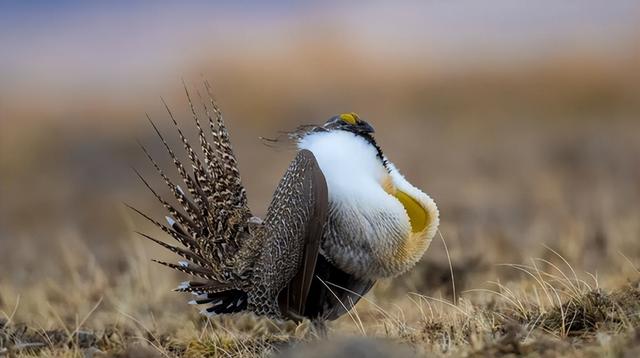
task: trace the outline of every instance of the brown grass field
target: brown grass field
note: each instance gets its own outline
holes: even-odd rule
[[[441,228],[419,265],[403,276],[378,283],[351,313],[321,328],[311,323],[276,322],[246,314],[206,319],[185,302],[191,298],[171,291],[184,277],[151,262],[150,258],[172,259],[172,255],[134,235],[135,229],[159,234],[123,206],[124,201],[162,218],[161,210],[130,169],[132,165],[153,179],[153,172],[136,146],[136,138],[145,143],[167,168],[169,163],[151,129],[145,126],[144,114],[147,110],[178,145],[158,98],[163,95],[186,128],[191,124],[179,79],[161,90],[152,86],[113,96],[77,88],[72,102],[62,103],[44,98],[18,95],[5,107],[0,125],[0,356],[129,357],[333,356],[338,357],[432,356],[633,357],[640,355],[640,98],[638,55],[626,61],[596,57],[563,57],[507,69],[482,68],[433,74],[418,63],[382,67],[357,57],[348,63],[322,57],[323,49],[302,48],[280,58],[199,65],[185,76],[191,88],[197,87],[200,72],[213,79],[226,118],[254,214],[263,214],[272,191],[294,152],[290,148],[265,146],[258,136],[273,137],[300,124],[323,121],[335,113],[354,110],[376,126],[376,137],[386,154],[414,184],[430,194],[440,206]],[[256,62],[267,63],[269,71],[253,66]],[[309,72],[311,60],[322,64]]]

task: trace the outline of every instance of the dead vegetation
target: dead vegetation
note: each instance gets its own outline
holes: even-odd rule
[[[346,356],[367,350],[380,356],[393,350],[406,355],[466,356],[475,357],[514,355],[536,356],[617,355],[640,350],[640,282],[637,278],[614,288],[603,288],[595,275],[577,272],[562,256],[549,249],[556,260],[533,259],[531,265],[506,265],[506,269],[517,271],[521,276],[506,283],[489,282],[477,289],[467,283],[455,299],[444,296],[437,297],[414,293],[404,295],[378,292],[364,299],[353,313],[326,327],[307,321],[297,325],[292,322],[276,322],[249,314],[223,316],[208,320],[200,316],[167,289],[167,272],[159,272],[147,261],[141,247],[137,246],[136,253],[129,263],[131,269],[109,279],[97,264],[80,269],[81,256],[66,257],[66,268],[57,273],[62,277],[76,277],[64,284],[45,284],[22,291],[4,282],[0,285],[4,299],[0,324],[0,354],[7,356],[131,356],[169,357],[265,356],[281,354],[285,356]],[[390,287],[388,293],[398,289]]]

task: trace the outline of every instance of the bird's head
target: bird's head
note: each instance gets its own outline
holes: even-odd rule
[[[364,139],[375,148],[378,157],[385,167],[387,166],[387,161],[384,156],[381,149],[376,142],[372,134],[374,132],[374,128],[369,123],[362,119],[354,112],[345,113],[331,117],[322,127],[315,127],[320,131],[327,131],[340,130],[352,133]]]
[[[329,130],[342,130],[346,131],[351,132],[357,135],[367,136],[374,132],[374,128],[367,122],[359,117],[356,113],[353,112],[349,113],[344,113],[330,118],[323,126],[324,129]]]

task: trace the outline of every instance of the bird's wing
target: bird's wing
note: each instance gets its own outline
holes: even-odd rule
[[[270,241],[265,249],[263,271],[268,268],[272,273],[262,272],[263,279],[272,281],[274,286],[280,288],[279,303],[281,311],[284,315],[291,317],[302,315],[313,276],[323,230],[328,214],[328,198],[326,182],[313,154],[307,150],[302,150],[297,155],[277,187],[265,218],[264,224],[270,234]]]

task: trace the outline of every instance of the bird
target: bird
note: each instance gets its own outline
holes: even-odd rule
[[[206,133],[186,86],[185,90],[198,134],[199,144],[202,154],[198,154],[185,135],[166,103],[165,107],[173,124],[176,128],[188,159],[188,164],[183,163],[150,117],[147,118],[166,150],[187,190],[173,182],[142,144],[141,148],[172,194],[178,204],[172,204],[159,194],[138,170],[134,170],[140,179],[167,211],[166,224],[160,222],[133,206],[127,205],[180,244],[167,243],[143,232],[137,233],[183,258],[177,263],[153,260],[160,264],[190,275],[195,279],[179,283],[175,291],[192,293],[195,297],[189,304],[203,305],[202,314],[209,316],[246,311],[275,318],[289,318],[297,320],[303,314],[321,237],[328,210],[326,182],[312,153],[304,150],[298,152],[276,188],[264,219],[252,215],[247,203],[247,199],[222,113],[213,98],[210,85],[205,84],[209,97],[209,105],[203,102],[209,129]]]
[[[299,150],[308,150],[313,153],[326,180],[328,189],[329,215],[323,234],[315,271],[316,279],[312,283],[309,296],[314,298],[307,305],[306,316],[323,318],[333,320],[344,314],[368,292],[377,280],[398,276],[411,268],[420,260],[436,233],[439,223],[439,211],[433,199],[407,181],[392,162],[385,155],[373,136],[374,127],[355,113],[351,112],[333,116],[321,126],[302,126],[301,130],[290,133],[290,137],[296,141]]]
[[[163,102],[188,158],[188,163],[181,161],[151,118],[147,118],[166,150],[187,191],[171,180],[144,145],[140,147],[173,196],[177,205],[166,200],[137,169],[136,174],[168,213],[164,224],[129,204],[132,210],[151,222],[180,245],[171,244],[145,233],[137,233],[183,258],[176,263],[154,260],[158,263],[194,277],[179,284],[175,291],[192,293],[195,297],[188,303],[202,306],[201,314],[209,316],[247,311],[270,317],[299,321],[306,318],[323,321],[336,319],[350,310],[378,279],[396,276],[406,271],[418,261],[434,236],[439,220],[437,208],[430,197],[407,182],[383,153],[373,138],[373,127],[353,112],[335,116],[320,126],[306,126],[290,136],[297,141],[297,153],[276,188],[263,220],[251,212],[222,113],[212,94],[211,86],[205,82],[209,102],[201,101],[208,125],[207,131],[186,87],[185,92],[198,135],[200,154],[186,137],[168,105]]]

